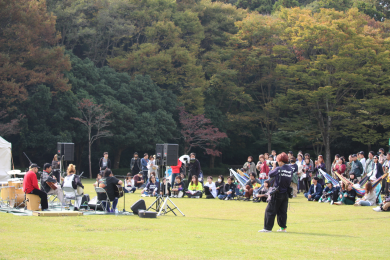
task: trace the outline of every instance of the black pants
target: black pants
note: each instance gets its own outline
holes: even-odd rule
[[[272,230],[272,229],[274,225],[275,216],[277,216],[277,220],[278,224],[281,228],[287,228],[286,224],[287,220],[288,199],[288,195],[287,192],[285,193],[278,193],[274,194],[269,202],[265,211],[264,225],[264,229],[268,230]]]
[[[29,194],[39,195],[38,196],[40,197],[41,201],[41,208],[42,210],[47,209],[48,209],[48,205],[47,194],[43,191],[35,189]]]
[[[147,182],[148,178],[148,171],[146,170],[147,171],[143,171],[143,176],[145,183]],[[157,179],[157,172],[155,176],[156,176]]]
[[[305,188],[305,193],[309,192],[311,179],[309,178],[311,177],[306,177],[308,178],[304,178],[303,181]]]
[[[209,187],[205,186],[204,188],[205,190],[205,194],[207,199],[213,199],[214,197],[211,193]]]

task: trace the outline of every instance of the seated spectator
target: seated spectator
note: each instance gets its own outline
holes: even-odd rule
[[[372,209],[377,212],[389,211],[390,209],[390,196],[388,196],[386,197],[384,202],[379,204],[379,206],[375,208]]]
[[[160,190],[160,186],[159,184],[156,180],[155,176],[151,174],[150,180],[149,182],[146,186],[142,191],[141,193],[143,197],[150,196],[156,196],[160,193],[159,188]]]
[[[338,173],[342,176],[344,175],[346,170],[346,166],[343,162],[343,158],[339,158],[336,160],[335,158],[336,163],[333,167],[333,169],[332,167],[333,172],[337,172]],[[336,175],[333,175],[334,178],[339,179]]]
[[[245,195],[244,193],[245,198],[244,201],[249,201],[251,196],[253,195],[253,186],[252,181],[254,180],[256,184],[261,184],[260,180],[256,178],[256,173],[252,173],[251,175],[250,173],[250,178],[246,184],[245,185],[245,190],[244,188]]]
[[[135,175],[133,179],[134,181],[134,186],[138,189],[142,189],[147,186],[146,185],[145,182],[143,178],[143,172],[141,171],[136,175]]]
[[[157,172],[151,172],[150,175],[151,177],[153,174],[154,178],[155,176],[156,182],[159,182],[159,179],[156,173]],[[149,179],[148,182],[150,181]]]
[[[255,199],[257,195],[260,191],[260,189],[262,186],[261,184],[256,182],[255,180],[251,180],[252,187],[253,191],[253,199]]]
[[[336,190],[333,186],[332,182],[328,182],[326,183],[327,187],[323,190],[323,193],[320,199],[319,198],[319,203],[324,202],[331,202],[333,195],[336,191]]]
[[[309,192],[304,194],[304,195],[308,200],[309,201],[317,201],[321,198],[323,189],[322,190],[322,186],[318,183],[319,178],[318,177],[314,177],[313,179],[313,183],[310,187]]]
[[[99,181],[100,181],[102,177],[102,173],[99,172],[97,175],[96,181],[93,185],[94,187],[98,187]]]
[[[213,198],[217,197],[217,192],[216,187],[214,182],[213,184],[213,180],[212,176],[208,176],[207,178],[207,182],[204,184],[204,188],[206,197],[206,199],[215,199]]]
[[[127,193],[134,193],[136,191],[136,187],[134,186],[134,182],[130,172],[127,175],[127,176],[125,180],[124,187],[124,192]]]
[[[264,201],[262,202],[267,202],[267,199],[269,195],[268,193],[270,186],[270,184],[268,180],[266,180],[263,185],[262,187],[256,196],[256,198],[254,198],[254,202],[259,202]]]
[[[224,178],[221,174],[218,178],[217,182],[215,182],[215,184],[217,191],[217,196],[219,195],[223,195],[224,193],[224,186],[225,188]]]
[[[199,182],[198,177],[197,175],[192,175],[192,177],[191,181],[188,186],[188,189],[186,193],[189,198],[197,198],[202,197],[202,192],[203,188],[201,183]]]
[[[357,181],[355,174],[352,172],[351,171],[349,181],[353,183],[353,184],[357,184],[358,183],[358,179]]]
[[[341,201],[344,193],[347,190],[345,184],[341,181],[340,180],[340,185],[336,187],[335,188],[335,192],[333,194],[332,199],[330,205],[334,204],[334,202]]]
[[[365,188],[365,196],[361,199],[357,199],[354,205],[357,206],[374,206],[376,203],[376,193],[370,181],[366,183]]]
[[[224,194],[222,194],[218,195],[218,198],[222,200],[222,199],[229,200],[234,198],[236,189],[236,185],[233,183],[234,179],[233,177],[229,176],[227,179],[227,184],[225,184],[224,190]]]
[[[347,189],[347,191],[343,193],[343,195],[341,201],[335,202],[333,203],[336,205],[344,205],[342,204],[349,205],[354,205],[355,203],[356,195],[356,191],[352,188],[352,184],[348,184]]]
[[[167,183],[167,179],[165,177],[162,179],[163,181],[161,184],[160,191],[160,195],[163,196],[171,196],[171,185],[168,181]]]
[[[173,195],[172,196],[176,198],[181,197],[179,198],[183,197],[184,193],[184,182],[183,184],[181,176],[177,176],[173,185],[173,188],[171,190]]]

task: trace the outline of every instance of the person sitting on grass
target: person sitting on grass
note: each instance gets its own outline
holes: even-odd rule
[[[213,198],[217,197],[217,192],[216,187],[214,182],[213,184],[213,178],[212,176],[208,176],[207,178],[207,182],[204,184],[204,188],[206,197],[206,199],[215,199]]]
[[[256,196],[253,201],[255,202],[259,202],[264,201],[262,202],[267,202],[267,199],[269,195],[268,193],[270,186],[270,184],[268,180],[266,180],[263,185],[262,187]]]
[[[379,212],[389,211],[390,209],[390,196],[389,196],[385,197],[385,198],[383,203],[379,203],[379,206],[375,208],[373,208],[374,211]]]
[[[324,190],[322,196],[319,200],[319,203],[327,202],[331,202],[332,197],[334,192],[336,192],[336,190],[333,186],[332,181],[331,183],[330,181],[326,183],[327,187]]]
[[[330,205],[332,205],[335,203],[333,202],[341,201],[344,193],[347,190],[345,184],[341,181],[340,180],[340,185],[336,187],[335,188],[335,192],[333,194],[332,199]]]
[[[188,189],[186,193],[189,198],[202,198],[202,192],[203,188],[201,183],[199,182],[198,177],[197,175],[192,175],[192,177],[191,181],[188,186]]]
[[[156,180],[155,176],[151,174],[149,183],[147,185],[142,191],[141,194],[141,196],[145,197],[148,196],[157,196],[159,193],[160,186],[158,182]]]
[[[244,194],[245,198],[244,201],[249,201],[251,196],[253,195],[253,186],[252,182],[254,179],[255,183],[261,184],[260,180],[256,178],[256,173],[252,173],[251,175],[250,173],[250,178],[246,184],[245,185],[245,190],[244,188],[245,196]]]
[[[143,172],[141,171],[136,175],[135,175],[133,179],[134,179],[134,186],[138,189],[143,189],[146,185],[144,180],[143,179]]]
[[[349,205],[354,205],[355,203],[356,195],[356,191],[352,188],[352,184],[349,183],[347,187],[347,191],[343,193],[343,195],[341,201],[335,202],[333,203],[336,205],[344,205],[342,204]]]
[[[321,198],[322,192],[323,191],[322,186],[318,183],[319,179],[318,177],[314,177],[313,179],[313,183],[310,188],[308,193],[305,193],[304,195],[308,200],[309,201],[317,201]]]
[[[224,178],[221,174],[218,178],[218,179],[215,183],[216,188],[217,192],[217,196],[219,195],[223,195],[224,193],[224,186],[225,188]]]
[[[127,193],[134,193],[136,191],[136,187],[134,187],[133,180],[133,179],[130,172],[126,174],[128,175],[127,176],[125,180],[124,187],[124,192]]]
[[[263,186],[260,184],[255,182],[257,181],[253,180],[251,181],[253,192],[253,199],[254,199],[258,196],[256,195],[260,192],[260,188]]]
[[[357,181],[355,174],[352,172],[351,171],[349,181],[353,183],[353,184],[357,184],[358,183],[358,179]]]
[[[165,196],[166,195],[171,196],[171,185],[168,181],[167,183],[167,179],[164,177],[162,180],[164,181],[161,183],[160,190],[160,194],[161,196]]]
[[[179,198],[183,197],[184,188],[184,184],[183,184],[181,176],[176,176],[175,181],[171,190],[173,195],[172,196],[176,198],[181,197]]]
[[[368,181],[365,186],[365,196],[361,199],[357,199],[354,205],[357,206],[372,206],[376,205],[376,193],[374,188],[373,187],[371,182],[369,181]]]
[[[234,179],[233,177],[229,176],[227,179],[227,184],[225,184],[224,189],[224,194],[222,194],[218,195],[218,198],[222,200],[224,199],[226,200],[230,200],[234,198],[236,189],[236,185],[233,183]]]

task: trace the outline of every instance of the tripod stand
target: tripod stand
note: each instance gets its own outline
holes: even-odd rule
[[[175,212],[176,208],[183,216],[185,216],[181,211],[173,202],[166,194],[165,199],[162,195],[158,195],[156,199],[152,204],[147,210],[148,212],[150,209],[155,211],[158,212],[157,216],[165,215],[171,212],[176,216],[178,215]],[[168,201],[174,206],[172,209],[172,207],[168,205]],[[152,207],[155,205],[155,208]]]

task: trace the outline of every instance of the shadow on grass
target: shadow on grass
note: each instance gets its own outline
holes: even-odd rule
[[[288,231],[289,234],[305,235],[312,236],[323,236],[321,237],[325,236],[332,237],[349,238],[356,238],[356,236],[343,235],[335,234],[318,233],[310,233],[296,232],[292,232]]]

